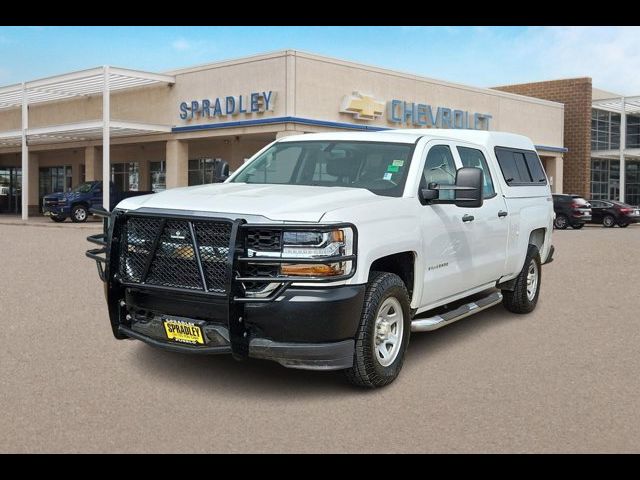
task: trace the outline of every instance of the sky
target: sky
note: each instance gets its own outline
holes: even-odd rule
[[[193,27],[17,27],[0,27],[0,86],[66,72],[108,64],[116,66],[158,72],[284,49],[294,49],[480,87],[582,76],[592,76],[594,87],[625,95],[640,95],[640,27],[431,27],[409,26],[387,27],[261,27],[257,26]]]

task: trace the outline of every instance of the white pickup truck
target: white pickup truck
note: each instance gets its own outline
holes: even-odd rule
[[[509,312],[526,313],[535,309],[541,287],[541,265],[552,260],[553,203],[548,181],[532,142],[524,136],[497,132],[438,130],[401,130],[380,132],[306,134],[281,138],[259,151],[224,183],[172,189],[160,193],[125,199],[111,212],[103,212],[105,232],[88,238],[101,246],[86,253],[97,262],[106,294],[112,330],[117,339],[132,338],[173,351],[201,354],[231,353],[237,358],[251,357],[275,360],[287,367],[307,369],[343,369],[353,384],[376,388],[392,382],[400,372],[411,333],[434,330],[501,302]]]

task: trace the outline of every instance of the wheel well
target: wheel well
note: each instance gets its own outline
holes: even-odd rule
[[[541,252],[543,246],[546,232],[546,228],[541,228],[534,230],[530,233],[529,242],[527,242],[531,245],[535,245]]]
[[[71,204],[71,209],[72,209],[76,206],[80,205],[85,207],[88,210],[90,208],[88,204],[86,202],[82,201],[78,202],[76,202]]]
[[[413,252],[402,252],[382,257],[376,260],[371,264],[370,271],[379,271],[393,273],[399,276],[403,281],[409,293],[410,300],[412,297],[414,282],[414,274],[415,256]]]

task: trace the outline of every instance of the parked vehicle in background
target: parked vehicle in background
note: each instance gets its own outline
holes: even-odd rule
[[[426,130],[322,133],[285,137],[265,147],[224,183],[171,189],[150,196],[125,199],[111,212],[98,213],[106,218],[103,232],[87,238],[101,247],[89,250],[86,255],[98,262],[98,272],[104,283],[112,332],[117,339],[133,338],[170,351],[201,354],[230,353],[239,359],[248,357],[270,359],[288,367],[316,370],[344,369],[350,382],[364,387],[380,387],[393,381],[400,371],[411,332],[432,331],[502,302],[508,311],[523,314],[535,309],[540,291],[543,264],[552,260],[553,209],[548,181],[532,141],[524,136],[498,132]]]
[[[605,227],[611,228],[617,225],[624,228],[633,223],[638,223],[640,220],[640,207],[636,206],[635,207],[615,200],[591,200],[592,216],[590,223],[601,224]]]
[[[50,217],[55,222],[63,222],[68,218],[77,223],[86,221],[89,215],[90,208],[97,207],[102,207],[103,201],[103,193],[102,181],[90,181],[79,185],[68,192],[62,192],[50,194],[43,197],[43,214]],[[110,181],[110,203],[112,208],[121,201],[127,198],[155,193],[151,191],[132,191],[122,192],[119,187]]]
[[[555,216],[554,227],[558,229],[565,229],[570,226],[575,229],[579,229],[583,227],[585,223],[591,220],[591,207],[588,201],[578,195],[560,194],[554,194],[553,199]]]

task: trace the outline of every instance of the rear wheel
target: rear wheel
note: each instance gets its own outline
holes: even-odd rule
[[[554,222],[554,226],[558,229],[565,229],[568,227],[569,221],[568,223],[568,218],[566,215],[562,214],[558,214],[555,219]]]
[[[603,226],[609,228],[611,228],[615,226],[616,222],[614,216],[610,215],[605,215],[603,219]]]
[[[541,263],[538,248],[534,245],[529,245],[526,258],[522,270],[516,279],[514,291],[502,290],[503,298],[503,303],[506,309],[514,313],[528,313],[534,310],[538,300],[541,281]]]
[[[372,272],[365,294],[365,299],[356,338],[353,366],[345,371],[348,380],[354,385],[372,388],[380,387],[391,383],[398,375],[402,367],[411,329],[410,303],[408,293],[403,281],[397,275],[384,272]]]
[[[88,211],[86,207],[82,205],[77,205],[72,208],[71,216],[71,220],[75,223],[81,223],[86,221],[88,216]]]

